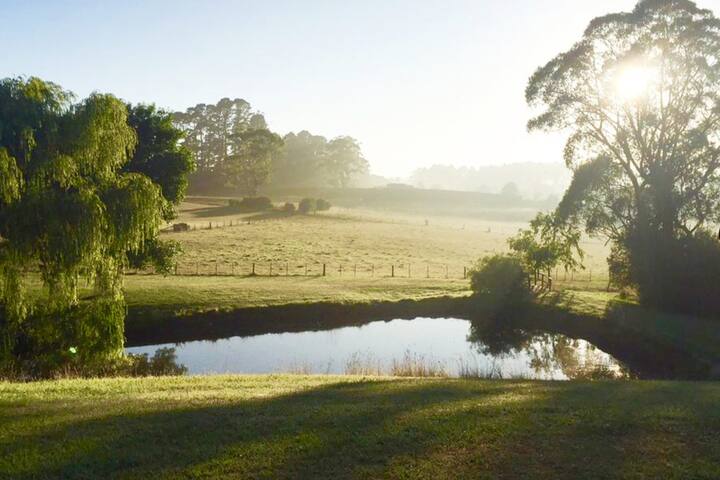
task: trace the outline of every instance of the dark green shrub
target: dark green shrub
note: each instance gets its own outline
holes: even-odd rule
[[[233,199],[228,200],[228,206],[232,209],[239,212],[253,212],[271,210],[273,206],[271,199],[267,197],[261,196],[259,197],[246,197],[241,200]]]
[[[480,260],[477,265],[470,273],[471,287],[475,296],[481,297],[491,306],[502,309],[527,304],[532,298],[532,293],[528,281],[528,273],[520,259],[516,257],[505,255],[494,255]]]
[[[316,199],[312,198],[303,198],[300,202],[298,206],[298,211],[303,214],[306,214],[314,212],[317,210],[317,203]]]
[[[316,202],[316,207],[318,211],[326,211],[330,209],[332,205],[331,204],[331,203],[326,200],[322,199],[317,199]]]
[[[296,208],[294,204],[295,203],[287,202],[283,205],[282,210],[282,211],[290,214],[295,213],[296,209]]]

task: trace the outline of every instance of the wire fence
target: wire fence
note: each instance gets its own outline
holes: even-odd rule
[[[181,260],[175,264],[169,274],[179,276],[235,277],[333,277],[356,278],[411,278],[442,279],[468,279],[472,269],[468,265],[410,262],[391,264],[386,263],[314,262],[290,261],[229,261],[225,260],[203,261]],[[588,269],[580,271],[570,271],[556,270],[546,277],[549,282],[589,282],[607,279],[607,272],[594,272]],[[143,270],[129,270],[127,274],[148,275],[155,275],[160,273],[151,268]]]

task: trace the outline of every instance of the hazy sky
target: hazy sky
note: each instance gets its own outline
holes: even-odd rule
[[[56,82],[82,96],[95,90],[112,93],[131,102],[151,102],[173,110],[226,97],[242,97],[265,114],[272,129],[280,133],[304,129],[330,137],[347,133],[360,140],[373,172],[386,175],[406,175],[415,168],[436,163],[477,166],[525,161],[561,162],[562,143],[559,137],[525,131],[528,114],[523,95],[528,76],[538,67],[578,39],[590,19],[606,12],[632,9],[635,0],[352,0],[234,1],[227,0],[61,1],[0,0],[1,41],[0,76],[33,75]],[[720,0],[698,0],[698,5],[720,12]]]

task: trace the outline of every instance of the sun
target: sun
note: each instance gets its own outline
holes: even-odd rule
[[[644,66],[626,66],[615,73],[613,80],[613,84],[616,96],[623,102],[629,102],[636,101],[646,96],[655,81],[657,77],[657,72],[652,68]]]

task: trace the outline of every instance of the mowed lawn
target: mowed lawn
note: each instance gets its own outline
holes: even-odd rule
[[[132,379],[70,380],[28,383],[0,383],[0,478],[20,480],[34,478],[329,478],[448,478],[665,478],[720,478],[720,385],[713,383],[654,382],[552,382],[404,379],[285,375],[281,376],[212,376]]]

